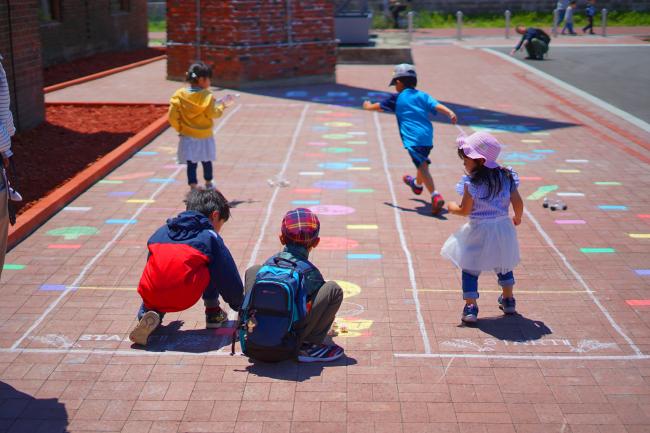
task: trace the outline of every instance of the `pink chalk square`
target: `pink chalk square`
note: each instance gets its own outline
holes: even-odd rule
[[[49,249],[77,249],[81,248],[81,244],[50,244],[46,247]]]
[[[637,217],[641,219],[650,219],[650,214],[637,214]]]
[[[355,212],[355,209],[350,207],[339,205],[318,205],[309,207],[310,210],[318,215],[339,216],[343,215],[347,215]]]
[[[321,189],[313,188],[297,188],[292,190],[292,192],[296,194],[316,194],[321,192],[322,191]]]
[[[626,300],[626,303],[631,306],[650,306],[650,299],[646,299],[648,300]]]
[[[557,224],[564,225],[569,225],[586,224],[586,221],[582,220],[555,220],[556,225]]]
[[[308,142],[307,145],[312,146],[328,146],[328,143],[324,142]]]
[[[542,177],[534,177],[536,176],[530,177],[524,176],[520,176],[519,178],[520,180],[533,181],[541,181],[542,179]]]

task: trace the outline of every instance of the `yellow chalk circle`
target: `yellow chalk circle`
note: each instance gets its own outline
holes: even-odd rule
[[[342,337],[346,338],[351,337],[359,337],[372,326],[374,320],[364,320],[360,319],[356,320],[352,319],[348,319],[336,318],[336,322],[338,326],[337,333],[338,331],[338,338]]]
[[[372,224],[351,224],[346,226],[347,229],[352,230],[377,230],[379,226]]]
[[[356,284],[346,281],[340,280],[336,280],[336,282],[342,289],[344,294],[344,298],[347,298],[358,295],[361,291],[361,287]]]

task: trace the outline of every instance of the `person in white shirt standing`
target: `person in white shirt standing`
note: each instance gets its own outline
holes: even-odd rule
[[[0,54],[0,153],[2,157],[2,161],[0,181],[0,277],[3,268],[5,259],[7,244],[9,222],[8,195],[10,187],[7,180],[6,169],[9,166],[10,160],[13,154],[11,150],[11,138],[15,132],[12,114],[10,110],[10,96],[6,74],[2,65],[2,57]]]

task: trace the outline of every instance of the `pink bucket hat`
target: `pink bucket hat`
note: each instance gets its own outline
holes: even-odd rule
[[[496,168],[500,165],[496,162],[501,150],[501,145],[495,137],[486,132],[477,132],[469,136],[459,135],[456,141],[458,146],[468,158],[475,159],[484,159],[486,168]]]

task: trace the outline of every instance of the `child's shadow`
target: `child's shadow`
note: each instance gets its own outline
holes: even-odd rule
[[[133,349],[145,350],[151,352],[165,352],[169,351],[193,353],[204,353],[218,350],[231,345],[234,322],[227,322],[227,325],[221,327],[216,329],[181,329],[184,321],[173,321],[166,325],[162,325],[151,334],[147,346],[132,345]]]
[[[547,335],[552,334],[552,330],[545,325],[543,321],[531,320],[519,314],[513,314],[494,317],[480,318],[473,326],[490,335],[500,340],[518,342],[538,340]]]
[[[236,199],[231,201],[228,203],[231,208],[235,208],[242,204],[251,204],[260,202],[256,200],[255,200],[248,198],[250,199],[244,200],[240,200]]]
[[[323,370],[327,368],[344,367],[357,364],[356,359],[350,358],[345,354],[336,361],[328,362],[301,363],[291,360],[276,363],[269,363],[257,361],[250,359],[251,365],[247,366],[245,371],[256,376],[282,380],[301,382],[308,380],[313,377],[318,377],[322,376]]]
[[[420,199],[409,199],[412,201],[417,202],[422,204],[422,206],[417,206],[415,209],[405,208],[388,202],[384,202],[384,204],[390,207],[398,209],[404,212],[414,212],[420,215],[446,221],[448,219],[445,215],[449,213],[446,209],[442,209],[440,213],[434,216],[431,212],[431,202]]]

